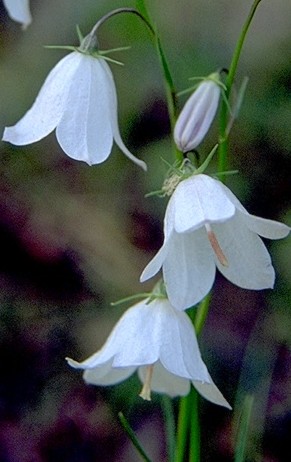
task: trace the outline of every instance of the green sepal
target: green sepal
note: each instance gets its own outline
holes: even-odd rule
[[[81,44],[84,38],[84,37],[80,29],[79,25],[76,25],[76,29],[78,38],[80,43]]]
[[[197,174],[204,173],[204,172],[208,166],[213,157],[216,152],[218,148],[218,144],[216,144],[211,151],[203,163],[195,170],[194,174]]]

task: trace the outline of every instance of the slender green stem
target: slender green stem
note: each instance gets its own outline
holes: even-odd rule
[[[199,397],[197,392],[193,387],[191,390],[191,406],[192,410],[191,414],[190,431],[189,454],[189,462],[200,462],[200,430],[199,407]]]
[[[165,54],[162,47],[160,40],[156,32],[156,46],[161,65],[163,71],[166,90],[167,103],[168,107],[169,116],[170,120],[171,130],[173,133],[176,120],[177,106],[177,99],[176,92],[174,84],[169,67]]]
[[[94,26],[91,31],[88,35],[88,40],[85,42],[90,42],[92,39],[96,34],[100,26],[110,18],[114,16],[115,15],[123,13],[130,13],[134,14],[138,16],[145,22],[147,26],[151,31],[152,34],[155,34],[154,30],[151,25],[148,21],[146,17],[143,16],[140,12],[133,8],[123,7],[122,8],[118,8],[109,12],[100,19],[97,22]]]
[[[196,312],[194,323],[195,329],[197,336],[201,334],[203,328],[209,311],[211,297],[211,293],[209,293],[203,300],[200,304]]]
[[[174,461],[175,451],[175,421],[173,409],[173,404],[171,398],[167,396],[163,395],[162,398],[162,404],[163,412],[165,419],[165,425],[166,435],[168,454],[168,462],[172,462]]]
[[[176,449],[175,458],[175,462],[185,462],[185,457],[188,440],[189,434],[190,419],[191,403],[190,397],[191,395],[190,393],[185,397],[181,397],[180,402],[178,419],[177,428]]]
[[[178,418],[177,431],[177,442],[176,447],[175,462],[183,462],[185,459],[186,449],[189,447],[191,458],[188,462],[198,462],[200,455],[200,427],[199,423],[198,400],[197,393],[193,388],[191,391],[186,397],[181,398]],[[200,304],[198,308],[194,308],[190,310],[189,315],[195,327],[197,335],[201,334],[209,309],[211,296],[209,293]]]
[[[235,49],[226,80],[226,91],[225,93],[227,102],[223,101],[222,104],[220,116],[220,130],[219,141],[220,143],[218,157],[218,171],[222,172],[227,170],[228,144],[227,124],[228,120],[228,111],[229,99],[237,68],[242,49],[245,39],[247,33],[257,8],[261,0],[255,0],[251,8],[248,16],[244,24]],[[220,181],[224,181],[224,176],[222,176]]]
[[[171,131],[173,133],[176,121],[177,115],[177,94],[172,77],[167,59],[162,46],[161,41],[158,34],[155,26],[151,20],[146,4],[145,0],[136,0],[136,6],[141,12],[146,19],[149,24],[154,32],[154,39],[157,52],[163,73],[165,88],[168,111],[170,123]],[[176,159],[180,164],[183,160],[183,154],[178,150],[173,142],[174,151]]]

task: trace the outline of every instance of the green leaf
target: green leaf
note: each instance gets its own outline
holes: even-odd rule
[[[254,400],[254,395],[246,395],[243,405],[241,417],[238,430],[238,435],[235,450],[235,457],[234,462],[244,462],[246,458],[247,443],[250,427],[250,423],[252,411]]]
[[[118,412],[118,416],[122,426],[133,444],[137,450],[143,461],[148,462],[152,462],[150,458],[148,457],[143,448],[139,442],[138,439],[129,424],[122,412]]]

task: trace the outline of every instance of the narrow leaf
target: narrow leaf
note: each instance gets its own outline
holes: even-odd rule
[[[143,461],[148,462],[152,462],[150,458],[148,457],[143,448],[139,442],[134,432],[130,426],[127,420],[121,411],[120,413],[119,411],[118,416],[122,426],[133,444],[137,450]]]
[[[235,457],[234,462],[244,462],[246,458],[247,441],[250,427],[250,423],[252,411],[254,400],[254,395],[246,395],[243,405],[242,413],[240,421],[238,430],[238,434],[235,451]]]

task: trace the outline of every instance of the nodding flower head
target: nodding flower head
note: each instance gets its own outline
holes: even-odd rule
[[[288,235],[290,228],[282,223],[262,218],[249,214],[235,196],[223,183],[204,174],[195,174],[179,183],[169,201],[166,211],[164,222],[164,242],[162,247],[146,267],[141,276],[141,283],[154,276],[162,267],[165,286],[170,303],[177,309],[184,310],[200,302],[211,289],[215,278],[216,267],[230,281],[241,288],[259,290],[273,287],[275,275],[270,256],[260,236],[271,239],[280,239]]]
[[[67,358],[70,365],[75,368],[84,370],[84,379],[87,383],[101,386],[116,384],[128,378],[137,370],[140,379],[143,384],[140,396],[147,401],[151,399],[151,391],[167,394],[172,397],[185,395],[189,393],[191,383],[203,397],[216,404],[231,408],[213,382],[201,357],[195,331],[189,317],[185,312],[175,310],[167,298],[158,298],[151,301],[147,299],[136,304],[126,311],[114,328],[106,342],[102,348],[83,362],[77,362],[71,359]]]
[[[146,170],[146,164],[134,156],[123,143],[118,126],[117,105],[117,98],[115,85],[112,73],[105,59],[100,56],[92,55],[78,51],[74,51],[62,59],[51,71],[45,81],[33,105],[16,125],[5,128],[3,140],[16,145],[26,145],[40,140],[56,129],[56,136],[59,143],[64,152],[73,159],[83,161],[90,165],[102,163],[109,157],[114,141],[128,158]]]

